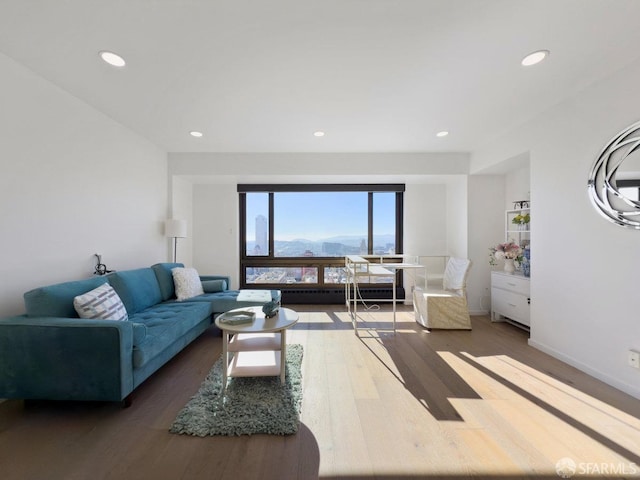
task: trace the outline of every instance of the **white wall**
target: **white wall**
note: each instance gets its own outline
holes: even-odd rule
[[[468,258],[468,242],[467,219],[468,215],[467,198],[467,176],[457,176],[449,179],[446,192],[447,216],[447,255],[462,258]]]
[[[238,195],[235,183],[220,183],[215,185],[194,185],[193,206],[193,251],[194,267],[204,274],[214,274],[229,275],[231,279],[231,289],[239,289],[239,239],[238,235],[239,215]]]
[[[636,62],[617,74],[576,93],[574,97],[474,154],[472,158],[472,171],[480,171],[495,163],[524,151],[530,152],[532,217],[531,344],[635,396],[640,398],[640,371],[627,366],[627,351],[631,348],[640,349],[640,316],[634,299],[637,294],[637,268],[640,263],[640,231],[624,229],[604,220],[593,209],[587,197],[587,177],[593,162],[603,146],[619,131],[640,118],[640,98],[637,94],[637,86],[640,81],[640,62]]]
[[[162,223],[167,213],[166,154],[150,143],[0,53],[0,106],[0,239],[3,258],[0,264],[0,316],[22,313],[24,309],[22,294],[32,287],[92,276],[95,265],[94,253],[100,253],[109,269],[124,269],[148,265],[166,259],[166,241],[162,233]]]
[[[468,226],[469,244],[468,257],[473,262],[469,273],[467,294],[469,309],[472,314],[488,314],[490,310],[490,271],[489,258],[490,248],[504,240],[504,203],[506,183],[504,175],[473,175],[468,178]]]
[[[530,200],[530,165],[527,163],[526,165],[507,172],[504,177],[505,187],[505,199],[506,203],[504,208],[505,210],[514,209],[514,201]]]
[[[447,255],[447,246],[446,227],[447,223],[446,184],[442,183],[428,184],[422,183],[406,184],[406,190],[404,196],[404,253],[415,255]]]
[[[210,175],[215,183],[220,176],[230,175],[236,178],[250,178],[254,176],[281,176],[291,178],[298,177],[297,183],[303,183],[311,175],[320,177],[328,181],[335,177],[349,178],[352,183],[364,182],[363,178],[379,177],[379,182],[395,182],[399,179],[424,175],[466,175],[469,170],[469,155],[465,153],[168,153],[170,174],[195,176],[200,182],[204,176]],[[294,183],[294,181],[282,180],[281,182]]]

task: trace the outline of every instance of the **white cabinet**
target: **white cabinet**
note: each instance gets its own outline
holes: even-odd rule
[[[518,273],[512,274],[500,271],[493,271],[491,274],[491,321],[507,321],[521,327],[530,327],[530,279]]]

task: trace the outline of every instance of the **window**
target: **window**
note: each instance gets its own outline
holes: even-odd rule
[[[314,289],[341,288],[344,283],[344,255],[387,254],[402,252],[402,213],[404,184],[350,185],[238,185],[240,212],[241,288],[264,287],[301,289],[310,287]]]

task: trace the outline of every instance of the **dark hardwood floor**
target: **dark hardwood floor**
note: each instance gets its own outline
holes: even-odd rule
[[[560,460],[576,467],[574,478],[586,477],[588,468],[595,478],[640,478],[640,401],[528,346],[526,333],[510,325],[491,323],[488,317],[473,317],[473,331],[426,331],[415,324],[410,308],[400,307],[397,334],[384,330],[363,330],[356,336],[343,306],[289,306],[300,312],[300,322],[289,332],[287,341],[304,345],[303,374],[304,394],[300,430],[293,436],[193,437],[169,434],[169,428],[177,413],[195,392],[221,352],[221,338],[210,329],[134,392],[132,407],[124,409],[118,404],[103,403],[29,402],[10,400],[0,403],[0,476],[3,480],[112,479],[360,479],[559,478],[555,468]],[[361,314],[367,326],[390,327],[391,315],[386,305],[380,310]]]

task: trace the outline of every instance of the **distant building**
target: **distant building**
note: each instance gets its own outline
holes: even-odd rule
[[[255,219],[255,244],[254,251],[256,255],[268,255],[269,250],[268,247],[268,222],[266,217],[262,215],[258,215]]]

